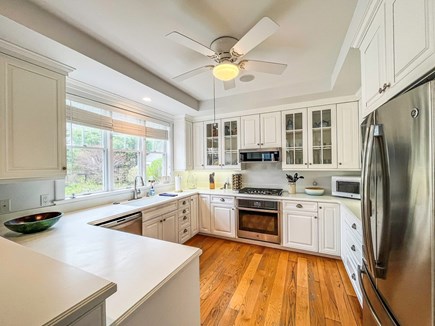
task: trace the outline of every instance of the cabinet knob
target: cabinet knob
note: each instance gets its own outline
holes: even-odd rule
[[[257,143],[257,146],[261,145],[259,144],[261,143]]]
[[[352,251],[356,251],[356,249],[355,245],[352,245],[351,248]]]
[[[319,205],[319,209],[322,209],[321,205],[320,207]]]
[[[187,220],[187,216],[185,216],[184,215],[183,220]]]
[[[63,168],[62,166],[62,170],[65,170],[63,171],[67,170],[67,167],[64,166]]]
[[[353,223],[351,227],[356,230],[357,228],[356,223]]]
[[[225,199],[224,198],[220,198],[221,203],[222,202],[225,202]]]
[[[356,280],[356,277],[355,273],[352,273],[351,278],[354,280]]]
[[[296,207],[299,208],[303,208],[303,205],[301,204],[297,204]]]
[[[262,143],[259,145],[264,145],[264,143]]]
[[[341,161],[340,163],[339,161],[339,165],[342,165]]]
[[[184,215],[186,213],[186,209],[184,209],[183,212]]]
[[[186,201],[183,201],[182,204],[185,205],[186,205]]]
[[[309,165],[312,165],[312,163],[309,163]]]
[[[202,167],[204,167],[204,164],[201,164]]]
[[[186,233],[189,231],[186,229],[185,228],[183,232]]]
[[[314,216],[314,219],[317,219],[317,216]]]

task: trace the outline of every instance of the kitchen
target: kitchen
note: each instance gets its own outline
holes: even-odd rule
[[[178,1],[168,4],[171,10],[163,15],[161,7],[134,1],[124,8],[94,0],[82,8],[66,2],[4,0],[1,6],[0,47],[3,79],[1,112],[0,215],[3,236],[25,246],[12,247],[6,239],[8,252],[32,249],[56,266],[46,272],[65,269],[64,263],[77,267],[74,273],[105,289],[103,296],[96,288],[80,295],[91,298],[102,324],[134,324],[155,318],[164,324],[199,324],[204,311],[218,309],[204,307],[204,274],[198,270],[208,256],[206,240],[229,239],[248,244],[262,244],[261,250],[283,249],[290,254],[299,253],[297,262],[312,264],[310,253],[333,260],[350,295],[343,303],[356,323],[377,324],[366,316],[373,313],[384,324],[410,324],[400,310],[393,309],[393,317],[384,317],[372,298],[367,302],[367,273],[359,274],[365,262],[371,271],[369,251],[363,253],[363,220],[359,200],[332,196],[335,175],[340,182],[365,172],[370,162],[361,159],[362,142],[368,143],[359,128],[365,117],[434,69],[434,6],[432,1],[334,1],[330,9],[313,1],[281,3],[270,1],[254,9],[245,1],[230,13],[224,5]],[[21,237],[3,227],[3,222],[20,216],[57,210],[66,213],[50,230]],[[210,73],[212,60],[203,55],[226,46],[237,50],[223,53],[219,60],[235,60],[241,71],[240,77],[222,83]],[[252,208],[274,217],[274,240],[266,242],[245,239]],[[89,225],[115,219],[141,211],[143,238]],[[71,294],[71,302],[39,316],[42,324],[62,317],[67,325],[90,308],[90,304],[68,316],[64,313],[81,301]],[[345,323],[344,313],[312,315],[311,307],[296,305],[295,315],[300,324],[308,324],[319,318]],[[248,195],[235,191],[234,174],[241,174],[241,187],[284,189],[282,196]],[[255,25],[265,41],[248,45],[247,58],[235,59],[248,43],[226,38],[212,42],[225,34],[241,39]],[[313,305],[321,296],[301,285],[299,295]],[[326,191],[321,197],[304,194],[305,188],[316,185]],[[420,324],[433,324],[433,307],[421,315]],[[133,201],[134,177],[141,174],[145,183],[136,183],[134,194],[144,198]],[[290,185],[285,175],[305,177]],[[227,306],[243,315],[241,306],[233,302]],[[153,191],[177,196],[144,196]],[[165,304],[174,308],[173,314],[162,311]],[[433,289],[433,281],[429,275],[424,284]],[[361,312],[350,302],[364,303]],[[122,262],[131,267],[126,273],[120,267]],[[15,274],[11,263],[5,275]],[[335,9],[340,15],[322,15]],[[234,189],[220,189],[230,182]],[[402,302],[388,302],[401,309]],[[424,116],[423,109],[410,114]],[[189,248],[170,242],[192,244]],[[154,255],[147,248],[160,248]],[[131,295],[121,308],[115,307]],[[149,9],[146,21],[140,16]],[[148,273],[147,266],[160,273]],[[147,273],[143,279],[136,269]],[[28,137],[31,129],[38,137]],[[140,264],[144,256],[149,266]],[[242,20],[241,12],[251,13]],[[199,250],[193,244],[204,243]],[[229,324],[241,322],[235,317]],[[430,301],[430,294],[421,303]]]

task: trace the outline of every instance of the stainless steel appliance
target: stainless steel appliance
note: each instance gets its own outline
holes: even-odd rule
[[[238,237],[257,240],[274,243],[280,243],[280,216],[279,201],[250,199],[244,198],[240,198],[237,200],[238,222],[238,228],[237,233]]]
[[[99,226],[129,233],[140,235],[142,235],[142,215],[139,211],[139,213],[135,213],[107,221],[95,225]]]
[[[360,269],[360,283],[363,295],[363,325],[434,325],[433,275],[434,219],[434,124],[435,82],[433,81],[410,90],[387,103],[368,116],[363,125],[364,146],[362,182],[363,263]]]
[[[262,188],[250,188],[246,187],[239,190],[239,193],[244,194],[263,195],[267,195],[280,196],[282,195],[283,191],[282,189]]]
[[[278,162],[281,160],[280,149],[278,148],[274,148],[270,149],[250,149],[240,150],[239,152],[240,162],[243,163],[247,163],[270,162]]]
[[[331,176],[331,183],[332,195],[334,196],[350,198],[360,199],[361,177],[359,176]]]

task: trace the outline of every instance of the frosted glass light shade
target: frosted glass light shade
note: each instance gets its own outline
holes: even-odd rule
[[[237,77],[239,73],[239,69],[238,66],[232,63],[228,62],[224,62],[219,64],[213,68],[213,75],[218,79],[224,81],[228,81],[233,79]]]

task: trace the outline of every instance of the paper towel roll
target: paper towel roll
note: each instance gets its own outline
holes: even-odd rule
[[[176,192],[180,192],[182,191],[181,186],[181,178],[180,176],[176,176],[175,179],[175,190]]]

